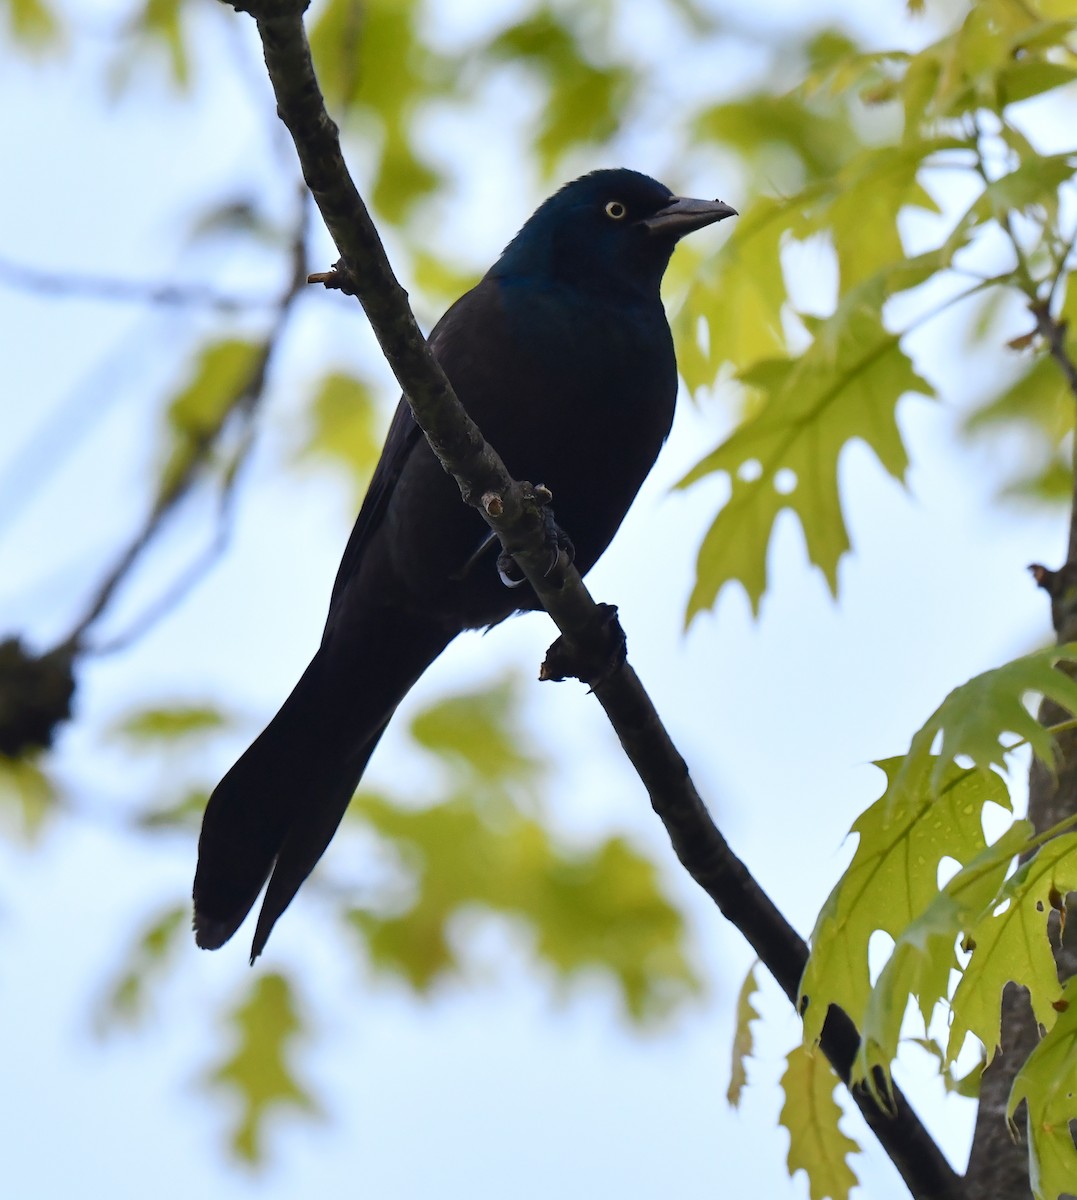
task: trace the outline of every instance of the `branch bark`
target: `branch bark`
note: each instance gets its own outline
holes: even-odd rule
[[[515,559],[561,632],[562,656],[579,661],[605,660],[610,629],[609,606],[596,606],[574,567],[565,558],[551,578],[539,504],[530,485],[513,480],[464,410],[426,344],[388,262],[376,230],[344,163],[336,127],[326,112],[313,67],[302,19],[307,0],[231,0],[232,7],[255,17],[280,115],[295,143],[304,176],[342,258],[332,272],[335,285],[357,296],[418,422],[446,470],[455,477],[464,500],[478,509]],[[725,842],[690,779],[689,773],[632,667],[626,661],[614,670],[586,678],[610,720],[685,868],[747,939],[795,1005],[808,948]],[[922,1200],[959,1200],[964,1194],[962,1183],[902,1096],[894,1091],[894,1111],[882,1110],[865,1090],[856,1088],[853,1097],[914,1196]],[[823,1031],[822,1049],[847,1085],[859,1039],[846,1014],[832,1009]]]

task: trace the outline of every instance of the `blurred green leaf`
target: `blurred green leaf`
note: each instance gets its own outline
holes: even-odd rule
[[[1069,504],[1072,499],[1073,477],[1069,439],[1074,427],[1073,399],[1063,374],[1055,360],[1041,348],[1023,366],[1023,373],[999,393],[974,409],[964,421],[963,431],[970,437],[1004,439],[1008,462],[1013,464],[1014,474],[999,487],[997,495],[1006,500]],[[1073,316],[1077,316],[1077,303],[1072,298],[1077,289],[1070,288],[1058,317],[1070,329]],[[978,332],[984,337],[994,332],[989,324]],[[1069,351],[1077,356],[1076,342]]]
[[[190,925],[191,916],[189,903],[185,902],[161,910],[144,924],[126,955],[126,965],[106,990],[96,1007],[94,1022],[97,1033],[103,1035],[121,1025],[131,1027],[139,1025],[149,1012],[151,988],[160,983]]]
[[[198,830],[209,798],[209,788],[194,788],[186,791],[176,800],[165,805],[143,809],[135,819],[136,827],[147,830],[168,830],[180,828]]]
[[[297,1078],[291,1065],[292,1053],[306,1030],[297,1006],[292,986],[283,975],[272,973],[253,979],[243,999],[229,1015],[227,1021],[235,1045],[232,1054],[207,1075],[205,1082],[229,1095],[239,1107],[241,1117],[231,1133],[231,1148],[237,1157],[253,1166],[264,1162],[266,1130],[269,1118],[282,1109],[313,1116],[320,1115],[320,1107]]]
[[[978,0],[969,6],[960,27],[912,56],[900,88],[905,105],[907,134],[912,135],[927,126],[980,109],[1001,113],[1007,106],[1041,94],[1071,80],[1072,52],[1067,46],[1073,30],[1072,10],[1065,11],[1066,21],[1046,20],[1048,5],[1020,6],[1000,0]]]
[[[938,213],[938,207],[919,182],[919,173],[929,159],[936,154],[963,146],[957,139],[930,139],[895,146],[873,147],[860,151],[848,162],[835,179],[835,192],[827,211],[826,222],[838,258],[841,286],[846,290],[902,262],[907,257],[898,226],[898,217],[912,207]],[[945,269],[947,261],[935,261],[935,272]]]
[[[656,866],[621,838],[613,836],[591,851],[558,855],[541,887],[532,894],[529,915],[538,935],[538,954],[566,977],[591,970],[613,977],[629,1017],[641,1023],[667,1016],[699,991],[700,982],[688,959],[683,916],[661,891]]]
[[[134,711],[113,726],[112,735],[134,743],[169,743],[198,737],[225,729],[231,724],[230,719],[218,708],[208,705],[176,705],[172,706],[151,706]]]
[[[773,191],[787,194],[818,180],[829,181],[837,174],[859,142],[844,105],[827,99],[821,102],[797,91],[780,94],[759,90],[744,98],[721,103],[704,110],[695,120],[693,132],[695,137],[725,145],[734,150],[759,171],[764,172]]]
[[[138,74],[163,51],[167,58],[172,83],[181,91],[188,91],[191,80],[191,50],[184,26],[185,9],[191,0],[143,0],[141,7],[129,17],[126,29],[128,36],[119,41],[109,69],[109,86],[114,93],[122,93],[130,87]],[[155,69],[154,78],[160,77]]]
[[[567,851],[558,848],[542,825],[510,808],[497,812],[495,820],[485,821],[467,797],[419,810],[405,810],[379,797],[361,793],[353,804],[356,814],[395,849],[408,882],[378,907],[352,910],[347,917],[363,937],[374,965],[403,977],[419,992],[429,991],[439,980],[462,972],[455,928],[467,915],[494,911],[523,921],[533,934],[538,957],[564,979],[593,972],[613,979],[629,1016],[640,1022],[665,1015],[698,991],[698,981],[685,955],[683,918],[660,891],[655,867],[618,838],[606,839],[591,850]]]
[[[594,145],[607,141],[617,132],[631,103],[636,74],[627,64],[605,65],[596,62],[568,20],[571,9],[561,12],[552,6],[543,6],[533,15],[511,25],[489,43],[484,52],[490,59],[528,65],[546,84],[547,94],[535,133],[534,148],[545,175],[550,176],[568,153],[582,145]]]
[[[807,1172],[810,1200],[845,1200],[859,1181],[848,1163],[849,1155],[860,1151],[859,1145],[843,1133],[838,1125],[843,1112],[834,1098],[834,1089],[840,1082],[822,1053],[798,1045],[787,1057],[787,1067],[780,1081],[785,1101],[779,1117],[780,1124],[789,1131],[790,1141],[787,1163],[790,1176],[794,1177],[799,1170]]]
[[[517,676],[508,676],[494,686],[451,696],[424,709],[413,719],[410,732],[419,745],[448,761],[460,763],[476,780],[508,786],[518,782],[532,784],[540,779],[544,770],[544,759],[527,751],[525,733],[520,724],[521,682]]]
[[[42,0],[5,0],[2,6],[7,10],[7,23],[14,39],[35,50],[39,50],[58,42],[62,32],[61,25],[51,7]]]
[[[230,415],[249,396],[268,353],[267,345],[236,339],[224,339],[203,347],[192,363],[188,380],[168,405],[169,450],[160,483],[161,497],[168,496],[191,468],[209,449]]]
[[[1073,472],[1069,456],[1061,451],[1051,458],[1039,469],[1013,479],[997,492],[1001,499],[1019,502],[1046,504],[1053,507],[1070,505],[1073,497]]]
[[[733,234],[722,245],[717,254],[708,259],[694,258],[689,244],[673,259],[673,275],[690,267],[683,302],[671,321],[680,370],[690,390],[712,385],[722,364],[742,365],[787,352],[781,316],[786,297],[779,251],[792,214],[786,203],[759,197],[736,223]]]
[[[12,758],[0,754],[0,811],[7,813],[11,819],[8,823],[25,844],[32,845],[39,839],[48,819],[56,809],[56,794],[52,783],[36,761],[28,757]]]
[[[367,904],[347,912],[348,922],[360,933],[375,968],[400,976],[421,993],[466,970],[464,933],[470,921],[492,913],[512,919],[558,982],[589,975],[613,981],[628,1015],[637,1022],[658,1018],[681,1006],[700,986],[688,956],[683,919],[665,896],[654,865],[616,836],[584,849],[562,847],[536,811],[544,761],[528,751],[520,719],[520,681],[512,675],[493,686],[445,698],[416,715],[411,730],[414,740],[449,766],[453,790],[449,799],[419,807],[412,796],[405,805],[390,797],[360,791],[349,811],[351,829],[362,823],[379,838],[392,878]]]
[[[1077,77],[1077,68],[1066,64],[1038,59],[1016,62],[1002,70],[999,75],[1000,95],[1004,106],[1019,102],[1073,82]],[[1057,28],[1071,34],[1074,28],[1072,23],[1057,23]]]
[[[381,426],[379,408],[366,382],[343,371],[335,370],[324,375],[317,387],[309,409],[310,432],[295,454],[296,461],[318,460],[328,461],[345,467],[353,484],[357,504],[361,499],[379,455],[384,432]]]
[[[440,173],[417,151],[413,123],[419,106],[450,87],[455,77],[448,62],[420,34],[422,26],[415,0],[330,0],[310,26],[309,38],[319,81],[331,109],[342,110],[346,119],[352,112],[380,130],[381,138],[366,137],[367,145],[379,145],[371,196],[376,209],[394,223],[402,221],[416,202],[431,193],[443,181]]]
[[[848,32],[840,28],[832,27],[819,30],[811,35],[805,46],[805,55],[809,69],[809,78],[816,82],[833,71],[844,69],[848,63],[858,61],[861,57],[858,44],[850,37]]]
[[[474,270],[461,267],[420,247],[414,253],[412,263],[412,274],[416,291],[421,294],[423,301],[429,305],[444,308],[471,288],[478,282],[478,275]]]
[[[1050,156],[1037,155],[1022,162],[1012,171],[990,182],[985,195],[992,215],[1000,219],[1012,211],[1025,211],[1039,207],[1053,217],[1057,214],[1059,189],[1074,177],[1074,156],[1069,153]]]
[[[992,430],[997,426],[1018,426],[1041,433],[1055,446],[1073,427],[1073,397],[1069,394],[1063,377],[1055,362],[1046,355],[1036,355],[1021,376],[992,399],[974,410],[965,421],[965,431],[974,434]]]
[[[138,21],[139,28],[149,37],[159,39],[167,49],[174,82],[183,88],[189,83],[190,65],[181,20],[185,0],[147,0],[142,14]]]

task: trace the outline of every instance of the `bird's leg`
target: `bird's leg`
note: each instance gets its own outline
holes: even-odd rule
[[[569,564],[574,560],[574,547],[570,537],[558,526],[550,502],[553,494],[543,484],[531,488],[525,484],[529,489],[528,499],[535,503],[537,514],[542,522],[543,539],[548,553],[548,561],[542,573],[548,579],[559,565],[561,551],[566,553]],[[503,549],[497,560],[498,573],[505,587],[514,588],[525,582],[525,576],[511,553]]]
[[[549,648],[539,674],[540,680],[562,681],[567,678],[577,678],[590,686],[609,678],[627,659],[627,643],[625,634],[619,622],[615,605],[599,603],[593,628],[587,631],[585,637],[586,644],[560,636]]]

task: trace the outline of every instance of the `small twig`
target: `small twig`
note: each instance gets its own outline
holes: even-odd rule
[[[226,551],[231,539],[234,490],[230,487],[221,493],[217,525],[212,542],[181,574],[164,592],[150,603],[143,612],[133,619],[125,630],[106,640],[82,647],[83,652],[98,657],[109,656],[126,650],[175,609]]]
[[[35,292],[57,298],[88,298],[111,302],[150,304],[172,307],[201,307],[224,313],[231,313],[272,307],[275,301],[264,296],[240,296],[226,294],[206,285],[192,284],[156,283],[41,269],[0,257],[0,282],[10,287]]]
[[[340,290],[348,295],[356,295],[350,274],[346,269],[341,261],[328,271],[311,273],[307,278],[307,284],[320,284],[328,290]]]
[[[1068,326],[1066,322],[1052,315],[1047,301],[1030,303],[1030,309],[1035,319],[1037,330],[1048,347],[1048,351],[1060,369],[1073,399],[1077,404],[1077,362],[1071,357],[1066,343]],[[1074,490],[1071,502],[1067,556],[1067,563],[1077,563],[1077,436],[1073,436],[1071,451],[1071,462],[1074,480]]]
[[[1011,210],[1006,209],[995,217],[1005,233],[1014,251],[1017,268],[1016,272],[1019,286],[1032,306],[1038,303],[1039,289],[1027,254],[1014,228]],[[975,170],[983,181],[985,189],[990,189],[993,183],[988,172],[981,144],[985,135],[980,120],[980,114],[973,116],[973,126],[976,145],[975,158]]]
[[[1066,342],[1068,326],[1066,321],[1055,317],[1051,314],[1047,302],[1043,301],[1030,305],[1030,309],[1035,317],[1037,330],[1046,343],[1050,354],[1062,372],[1068,388],[1077,402],[1077,364],[1070,355]]]
[[[1073,234],[1066,240],[1057,257],[1055,274],[1051,282],[1046,302],[1049,309],[1052,308],[1057,297],[1059,289],[1066,278],[1066,273],[1069,260],[1077,244],[1077,227],[1075,227]]]

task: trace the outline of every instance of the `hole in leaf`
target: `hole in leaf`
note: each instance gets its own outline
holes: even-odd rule
[[[944,855],[939,862],[937,872],[937,885],[940,891],[955,876],[961,868],[962,864],[954,858],[948,855]]]

